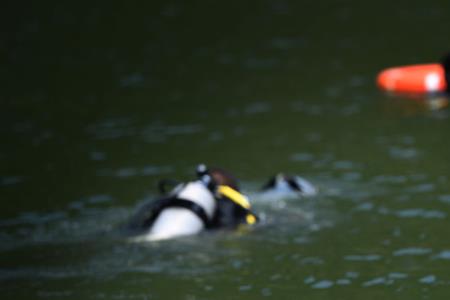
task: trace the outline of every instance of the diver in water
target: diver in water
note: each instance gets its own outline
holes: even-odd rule
[[[251,210],[251,206],[246,196],[240,193],[237,181],[232,175],[224,170],[217,168],[208,169],[205,165],[198,165],[197,170],[197,179],[186,183],[177,183],[173,181],[162,181],[159,185],[160,190],[165,196],[143,206],[130,221],[128,228],[139,233],[137,240],[158,240],[196,234],[204,230],[227,228],[234,228],[242,224],[252,225],[256,223],[258,218]],[[171,184],[175,184],[174,188],[167,192],[167,187]]]
[[[317,190],[314,185],[305,179],[301,177],[293,175],[287,175],[282,173],[278,173],[267,181],[261,189],[260,197],[267,199],[275,199],[300,198],[314,196],[317,194]]]

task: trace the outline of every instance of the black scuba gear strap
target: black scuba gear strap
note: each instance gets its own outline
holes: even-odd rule
[[[149,227],[156,219],[162,211],[166,208],[172,207],[176,208],[176,207],[188,209],[201,219],[207,229],[211,226],[211,222],[207,215],[205,210],[199,205],[193,201],[176,197],[171,197],[169,198],[161,199],[155,206],[152,211],[151,216],[145,223]]]
[[[178,207],[185,208],[191,211],[199,217],[207,228],[210,226],[210,221],[207,215],[205,210],[199,205],[193,201],[180,198],[173,198],[168,207]]]

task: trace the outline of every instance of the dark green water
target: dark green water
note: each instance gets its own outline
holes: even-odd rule
[[[450,224],[449,153],[449,109],[432,110],[423,100],[387,95],[377,90],[374,82],[377,72],[387,66],[436,61],[448,50],[450,2],[446,1],[379,1],[373,2],[335,1],[251,1],[212,3],[205,1],[156,1],[138,5],[118,1],[101,4],[13,4],[2,9],[0,51],[0,200],[0,299],[241,299],[446,299],[450,293],[450,247],[447,228]],[[265,222],[250,231],[209,234],[155,244],[130,244],[117,235],[117,228],[142,203],[156,196],[156,182],[162,178],[190,179],[196,164],[201,162],[228,168],[239,177]],[[278,170],[304,176],[321,189],[316,198],[272,204],[257,198],[256,188]]]

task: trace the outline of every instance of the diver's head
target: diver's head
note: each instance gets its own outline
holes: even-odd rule
[[[209,172],[214,182],[218,185],[224,185],[229,186],[234,189],[238,191],[239,191],[239,187],[237,179],[230,173],[227,171],[223,169],[215,167],[212,167]]]
[[[215,186],[221,185],[225,185],[230,187],[238,191],[239,187],[237,179],[230,173],[222,168],[216,167],[207,168],[204,164],[200,164],[197,168],[197,174],[201,180],[208,184],[212,184]]]

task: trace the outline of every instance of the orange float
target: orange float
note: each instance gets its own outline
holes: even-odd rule
[[[434,93],[445,92],[447,89],[447,84],[443,65],[436,63],[426,64],[403,66],[389,68],[382,71],[378,74],[377,81],[378,86],[382,89],[390,92],[409,93]]]

